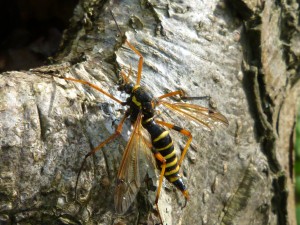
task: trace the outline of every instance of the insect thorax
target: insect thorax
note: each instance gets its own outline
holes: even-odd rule
[[[130,107],[132,112],[135,113],[142,111],[144,119],[148,119],[154,117],[155,110],[154,109],[152,105],[153,96],[152,95],[149,91],[142,87],[136,87],[138,88],[134,89],[129,99],[130,103]]]

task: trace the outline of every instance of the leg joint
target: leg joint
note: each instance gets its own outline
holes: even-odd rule
[[[158,160],[164,165],[166,164],[166,159],[160,154],[162,153],[157,152],[155,153],[154,154],[155,158]]]

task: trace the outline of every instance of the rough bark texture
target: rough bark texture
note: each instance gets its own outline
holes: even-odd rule
[[[228,128],[216,129],[213,133],[186,123],[161,108],[166,120],[187,128],[193,133],[193,143],[182,166],[182,170],[192,198],[183,210],[184,198],[166,181],[159,205],[165,224],[295,224],[293,185],[293,140],[296,106],[299,89],[299,60],[300,54],[299,17],[299,6],[295,0],[235,1],[224,2],[215,0],[187,1],[124,0],[110,3],[119,25],[129,40],[145,57],[142,82],[156,96],[181,88],[192,96],[211,96],[210,107],[214,107],[228,118],[230,124]],[[74,198],[76,176],[84,155],[114,132],[114,128],[124,111],[122,107],[100,93],[83,85],[52,77],[51,74],[74,77],[92,82],[117,97],[125,100],[127,96],[117,91],[117,65],[136,70],[138,57],[122,43],[105,1],[82,0],[76,8],[55,65],[24,72],[11,72],[0,75],[0,224],[151,224],[159,222],[152,209],[155,192],[144,186],[126,215],[117,215],[114,210],[113,197],[116,175],[128,134],[129,126],[125,128],[122,136],[88,159],[79,180],[77,202]],[[176,133],[172,133],[179,154],[186,139]],[[208,107],[207,101],[199,101],[194,103]]]

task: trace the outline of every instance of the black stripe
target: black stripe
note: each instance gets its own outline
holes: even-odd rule
[[[169,181],[170,178],[180,176],[179,173],[179,171],[178,171],[174,173],[169,175],[165,175],[166,179],[168,179]]]
[[[165,131],[167,131],[162,127],[160,126],[153,122],[155,121],[151,120],[147,123],[142,124],[147,130],[151,136],[152,141],[158,137]]]
[[[174,164],[176,165],[166,168],[166,172],[172,171],[172,170],[176,169],[176,168],[178,165],[178,163]],[[177,172],[174,173],[178,173],[179,170],[179,168]]]
[[[171,153],[172,153],[172,152],[174,149],[174,145],[172,145],[168,148],[163,150],[156,150],[162,154],[162,156],[165,156]],[[155,148],[157,147],[155,146],[154,146]],[[162,148],[164,147],[159,147]],[[159,149],[158,147],[157,149]]]
[[[174,161],[176,159],[174,158],[178,158],[177,157],[175,153],[174,156],[170,157],[172,158],[166,159],[166,162],[167,164]]]
[[[171,137],[169,136],[171,135],[167,135],[167,136],[163,138],[156,142],[153,142],[153,146],[158,149],[161,148],[162,148],[169,145],[172,141]]]
[[[165,176],[167,180],[168,179],[168,180],[172,178],[179,177],[179,180],[181,176],[180,175],[178,172],[174,174],[172,174],[168,176]],[[174,182],[171,182],[171,183],[174,183]],[[176,182],[176,181],[175,182]]]
[[[172,129],[179,132],[182,130],[184,129],[178,126],[174,125]]]
[[[173,152],[174,150],[174,146],[172,146],[173,149],[168,148],[168,149],[161,151],[156,151],[159,152],[163,157]],[[177,157],[176,152],[171,158],[167,159],[166,160],[166,164],[167,164],[174,161]],[[176,169],[176,167],[178,163],[177,162],[175,167]],[[160,163],[159,161],[159,165],[163,165]],[[173,166],[169,168],[171,168],[175,169],[173,167]],[[168,154],[163,154],[166,153]]]
[[[173,183],[179,190],[183,191],[187,189],[181,178],[179,178],[179,179],[173,182]]]

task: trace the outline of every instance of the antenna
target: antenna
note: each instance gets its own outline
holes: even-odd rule
[[[121,36],[122,38],[123,36],[121,30],[117,22],[113,13],[111,9],[109,9],[110,12],[114,21]]]

